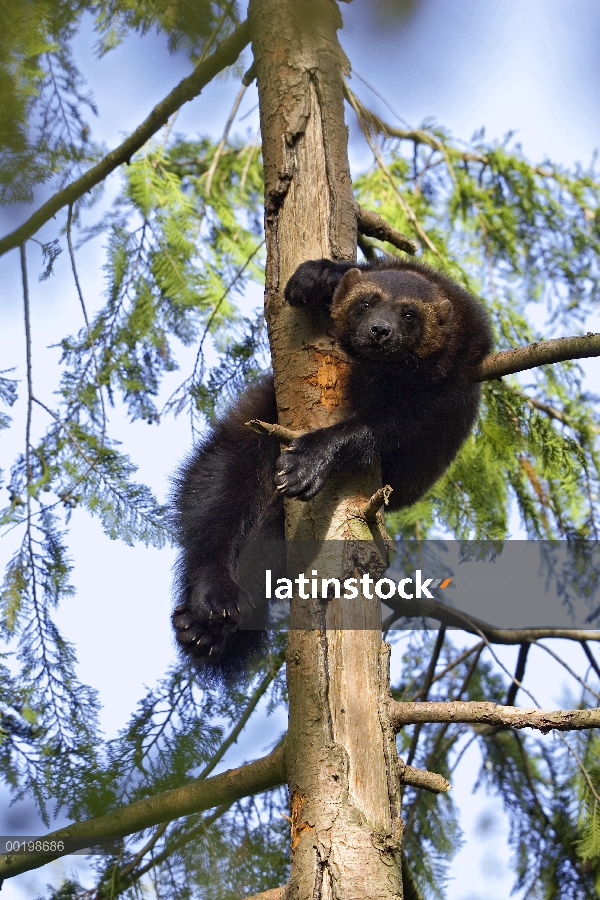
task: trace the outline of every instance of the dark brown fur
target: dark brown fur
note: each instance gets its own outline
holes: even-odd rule
[[[180,471],[174,496],[175,523],[181,550],[178,565],[178,605],[172,617],[179,645],[186,654],[219,676],[238,671],[264,644],[264,633],[238,632],[237,557],[239,542],[247,538],[283,538],[283,495],[311,500],[333,472],[369,469],[380,459],[383,482],[393,486],[389,509],[407,506],[418,500],[445,471],[472,428],[477,412],[480,392],[471,375],[491,348],[489,319],[479,301],[442,273],[416,261],[393,258],[362,265],[321,260],[303,263],[289,281],[285,293],[290,304],[328,307],[340,342],[353,361],[349,381],[351,414],[339,424],[299,436],[279,458],[276,441],[251,432],[243,423],[253,418],[276,422],[273,382],[269,377],[257,382],[217,423]]]

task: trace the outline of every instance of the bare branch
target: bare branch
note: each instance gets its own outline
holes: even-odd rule
[[[415,244],[407,237],[392,227],[376,212],[367,210],[357,204],[357,225],[358,229],[363,235],[387,242],[399,249],[413,255],[416,254],[417,248]]]
[[[464,701],[441,702],[427,701],[416,703],[404,703],[394,701],[390,702],[390,714],[392,726],[396,731],[407,725],[417,723],[456,723],[499,726],[506,726],[518,729],[529,727],[546,733],[551,730],[567,731],[600,727],[600,708],[579,710],[541,710],[533,708],[522,708],[499,705],[491,702]]]
[[[243,83],[241,88],[236,97],[225,127],[223,134],[215,152],[209,168],[206,174],[206,185],[205,189],[207,197],[210,193],[213,179],[219,160],[228,138],[230,130],[246,90],[247,86]]]
[[[91,845],[106,837],[115,838],[122,837],[161,823],[202,811],[280,786],[285,781],[284,762],[284,746],[279,746],[267,756],[250,763],[204,780],[196,780],[179,788],[164,792],[120,808],[103,816],[73,824],[52,833],[46,837],[47,841],[64,841],[69,838],[89,840]],[[11,853],[0,856],[0,885],[4,879],[44,865],[67,854],[68,850],[61,852],[33,854],[27,856]]]
[[[228,66],[234,63],[250,40],[250,25],[246,20],[227,38],[222,42],[211,56],[198,64],[192,74],[183,79],[153,110],[140,126],[118,147],[113,150],[81,177],[55,194],[19,227],[0,240],[0,256],[27,240],[63,207],[72,204],[102,181],[121,164],[129,162],[133,154],[143,146],[168,120],[184,103],[195,98],[216,75]]]
[[[204,768],[199,774],[198,778],[205,778],[213,771],[225,754],[229,747],[236,743],[239,736],[247,723],[260,700],[261,699],[281,668],[285,660],[284,654],[282,654],[275,659],[273,664],[250,698],[243,712],[235,726],[214,755]]]
[[[600,694],[587,684],[587,682],[578,675],[561,657],[548,647],[535,641],[535,645],[541,648],[555,659],[558,663],[564,667],[566,671],[583,686],[583,688],[593,695],[598,700],[600,700]]]
[[[290,445],[295,438],[301,434],[278,424],[265,423],[257,419],[255,419],[245,423],[247,427],[259,434],[265,435],[269,435],[279,440],[281,444]]]
[[[575,359],[600,356],[600,334],[593,333],[581,336],[565,337],[546,341],[542,341],[487,356],[479,366],[473,380],[481,382],[500,378],[505,375],[512,374],[539,366]]]
[[[122,881],[131,875],[147,853],[151,851],[168,827],[169,822],[164,822],[156,828],[150,839],[146,843],[128,864],[123,867],[119,872],[119,877]]]
[[[348,89],[345,95],[355,110],[360,125],[366,139],[372,151],[378,165],[386,177],[392,189],[395,193],[401,208],[406,216],[412,223],[422,241],[435,255],[439,256],[439,252],[426,233],[420,223],[414,211],[400,191],[376,144],[373,139],[372,129],[369,124],[363,117],[361,113],[360,106],[355,106],[356,97]]]
[[[387,505],[389,501],[389,498],[393,490],[390,485],[385,485],[376,492],[362,508],[361,513],[365,520],[370,521],[375,521],[378,513],[382,506]]]
[[[433,793],[438,793],[447,792],[451,787],[450,783],[441,775],[426,770],[403,764],[402,760],[399,760],[400,764],[400,778],[403,783],[412,787],[425,789]]]
[[[485,645],[485,641],[480,641],[479,643],[467,649],[454,659],[439,673],[434,676],[431,683],[432,684],[442,679],[445,675],[475,652],[479,652]],[[423,687],[413,695],[411,699],[415,701],[427,695]],[[414,683],[414,678],[404,691],[404,695],[407,693],[408,687]]]
[[[98,389],[98,395],[101,407],[102,418],[101,447],[104,448],[107,420],[106,411],[103,392],[100,377],[100,368],[97,355],[96,348],[83,294],[78,275],[74,251],[72,241],[72,225],[73,205],[69,204],[68,208],[67,227],[66,231],[71,267],[86,327],[95,370],[96,382]]]

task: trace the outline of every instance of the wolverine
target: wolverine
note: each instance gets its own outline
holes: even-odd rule
[[[333,473],[367,470],[380,461],[383,482],[393,488],[388,509],[393,510],[415,503],[447,469],[475,424],[481,388],[474,380],[475,371],[492,346],[490,322],[482,303],[445,274],[416,260],[388,257],[363,264],[326,260],[306,261],[296,270],[285,288],[285,298],[292,306],[319,306],[328,309],[336,336],[351,361],[348,388],[350,413],[342,422],[298,436],[281,454],[274,438],[253,432],[244,424],[253,418],[275,424],[277,413],[272,376],[259,379],[216,422],[176,475],[172,504],[175,533],[180,549],[176,570],[177,603],[172,619],[178,644],[185,655],[222,678],[245,667],[249,658],[264,646],[264,633],[238,630],[237,553],[241,541],[283,539],[283,497],[295,497],[306,502],[316,496]]]

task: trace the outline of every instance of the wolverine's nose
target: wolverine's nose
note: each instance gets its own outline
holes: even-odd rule
[[[370,327],[371,332],[373,336],[376,340],[381,340],[387,338],[389,335],[391,330],[389,325],[384,322],[374,322]]]

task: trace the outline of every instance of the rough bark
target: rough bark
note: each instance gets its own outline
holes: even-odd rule
[[[356,217],[347,156],[347,130],[344,123],[342,74],[348,64],[335,35],[342,22],[334,0],[252,0],[249,12],[260,102],[265,178],[265,212],[267,255],[265,306],[272,352],[280,424],[296,432],[334,424],[348,412],[345,390],[348,362],[331,333],[329,320],[285,305],[282,292],[289,277],[302,261],[315,258],[354,259],[356,250]],[[287,900],[402,896],[401,877],[398,761],[387,709],[389,682],[386,651],[382,652],[379,601],[359,597],[356,603],[330,601],[326,608],[312,609],[318,628],[290,631],[287,663],[290,707],[286,768],[291,800],[292,857]],[[384,537],[380,518],[369,524],[360,512],[380,485],[376,471],[354,477],[334,477],[312,502],[289,501],[286,505],[286,536],[289,541],[327,541],[309,563],[321,575],[333,577],[371,563],[361,557],[362,541]],[[295,599],[291,618],[307,611]]]

